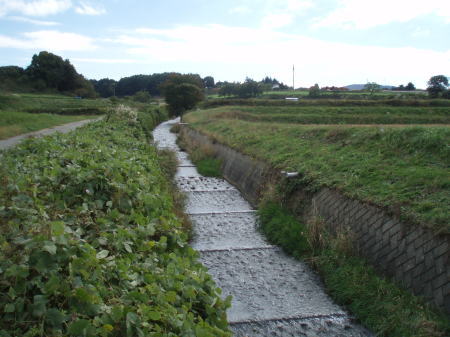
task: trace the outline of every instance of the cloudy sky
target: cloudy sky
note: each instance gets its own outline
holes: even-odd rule
[[[106,77],[117,79],[125,76],[170,71],[198,73],[202,76],[212,75],[216,80],[243,81],[246,76],[259,80],[268,75],[292,85],[292,64],[296,69],[296,86],[324,85],[343,85],[373,81],[383,84],[400,85],[410,81],[423,88],[430,77],[439,74],[450,76],[450,0],[200,0],[0,0],[0,66],[11,65],[28,66],[33,54],[46,50],[70,59],[77,69],[88,78],[100,79]]]

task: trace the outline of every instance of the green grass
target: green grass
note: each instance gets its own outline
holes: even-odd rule
[[[225,312],[231,299],[223,300],[211,277],[197,259],[199,255],[187,244],[188,235],[174,212],[175,207],[166,176],[168,167],[161,167],[156,149],[148,143],[149,123],[160,117],[149,118],[128,109],[122,109],[119,114],[109,113],[109,119],[88,125],[68,134],[26,140],[15,148],[5,151],[0,162],[0,241],[0,336],[83,336],[87,337],[108,336],[214,336],[229,337]]]
[[[303,179],[314,188],[325,186],[338,189],[348,196],[376,204],[399,216],[406,221],[432,228],[437,232],[450,233],[450,149],[448,145],[450,138],[450,127],[412,127],[366,126],[365,127],[325,125],[319,126],[303,125],[292,123],[279,123],[257,122],[233,118],[233,115],[213,110],[199,110],[186,115],[186,120],[195,128],[223,143],[244,153],[264,161],[276,168],[300,172]]]
[[[65,109],[97,109],[101,111],[111,105],[109,100],[105,99],[79,99],[72,97],[63,95],[35,94],[20,94],[16,93],[12,94],[0,93],[0,110],[17,111],[43,111],[48,110],[48,112],[56,112]]]
[[[195,164],[199,173],[204,176],[211,177],[222,177],[221,166],[221,162],[219,159],[213,158],[209,157],[211,158],[207,158],[201,159],[195,162]]]
[[[450,108],[446,107],[413,107],[373,106],[361,107],[349,106],[345,107],[323,106],[279,106],[275,107],[267,106],[260,106],[256,107],[248,106],[233,106],[229,107],[220,107],[209,110],[209,113],[219,118],[230,118],[261,122],[276,123],[317,124],[450,124]]]
[[[4,139],[18,135],[51,127],[81,120],[97,118],[99,116],[87,115],[76,115],[76,116],[48,114],[35,114],[23,112],[18,112],[0,111],[0,139]]]
[[[260,223],[260,228],[270,242],[281,246],[286,252],[298,258],[304,258],[319,272],[323,279],[328,293],[340,304],[345,306],[367,327],[379,336],[394,337],[445,337],[450,333],[450,322],[445,315],[432,309],[423,303],[423,301],[404,290],[391,281],[381,277],[364,260],[349,253],[349,238],[344,236],[338,238],[330,236],[319,223],[311,223],[307,225],[301,223],[285,209],[274,202],[266,202],[258,211]],[[311,244],[320,240],[320,244]]]
[[[0,139],[4,139],[21,134],[76,121],[95,118],[100,114],[104,114],[111,105],[108,100],[98,99],[77,99],[72,97],[61,95],[35,94],[10,94],[0,93]]]

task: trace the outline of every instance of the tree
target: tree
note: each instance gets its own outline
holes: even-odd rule
[[[98,94],[102,97],[106,98],[109,97],[114,96],[115,92],[115,87],[117,83],[114,79],[104,78],[97,81],[98,80],[90,80]]]
[[[405,89],[409,91],[411,91],[416,90],[416,89],[413,83],[411,82],[410,82],[406,85]]]
[[[448,79],[446,76],[442,75],[435,75],[437,76],[432,76],[428,82],[428,86],[427,90],[429,94],[430,97],[435,98],[436,98],[445,93],[449,84]]]
[[[211,76],[206,76],[203,80],[204,86],[209,89],[215,87],[215,82],[213,77]]]
[[[169,113],[173,116],[179,116],[182,118],[184,112],[193,108],[204,98],[203,90],[201,86],[203,83],[200,77],[194,76],[191,74],[185,75],[175,74],[160,86],[169,109]],[[200,82],[197,80],[200,79]]]
[[[34,82],[39,89],[43,89],[47,88],[65,92],[71,92],[84,97],[95,97],[95,91],[92,84],[88,81],[80,74],[79,75],[68,59],[64,60],[59,56],[42,50],[38,55],[33,55],[31,63],[25,71],[26,75]]]
[[[373,94],[381,89],[381,86],[375,82],[369,82],[364,86],[364,90],[369,91],[370,95],[374,95]]]
[[[139,91],[133,96],[133,100],[138,102],[145,103],[150,103],[151,99],[151,97],[148,91],[142,90],[143,91]]]
[[[313,98],[316,98],[320,96],[320,88],[318,84],[316,83],[314,86],[310,87],[309,92],[309,96]]]

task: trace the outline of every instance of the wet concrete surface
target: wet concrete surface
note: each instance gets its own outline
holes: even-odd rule
[[[202,177],[191,163],[185,152],[180,151],[176,143],[176,135],[169,132],[172,125],[178,121],[173,120],[162,124],[154,130],[154,139],[158,147],[176,151],[179,164],[176,180],[179,187],[187,196],[186,209],[193,223],[194,235],[192,246],[200,252],[200,260],[206,266],[225,296],[232,295],[232,306],[227,313],[231,328],[235,336],[299,336],[316,337],[357,336],[374,336],[363,327],[353,322],[350,316],[327,296],[320,281],[307,265],[284,254],[280,249],[269,244],[258,231],[255,211],[241,195],[237,189],[222,179]]]
[[[65,124],[33,132],[20,135],[3,140],[0,141],[0,150],[5,150],[12,147],[16,145],[25,139],[33,137],[39,137],[51,134],[57,132],[66,133],[71,131],[79,127],[91,122],[98,120],[99,119],[91,119],[87,120],[84,120]]]

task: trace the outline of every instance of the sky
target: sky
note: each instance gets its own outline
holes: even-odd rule
[[[386,85],[398,85],[412,82],[419,88],[425,88],[429,77],[442,74],[450,77],[450,0],[194,0],[0,0],[0,66],[15,65],[27,68],[33,55],[45,50],[69,59],[79,72],[89,79],[113,78],[117,80],[126,76],[174,71],[184,73],[198,73],[202,77],[213,76],[216,81],[243,81],[247,76],[259,81],[267,75],[292,86],[292,69],[295,65],[295,87],[308,87],[316,83],[322,86],[343,86],[348,84],[374,82]]]

